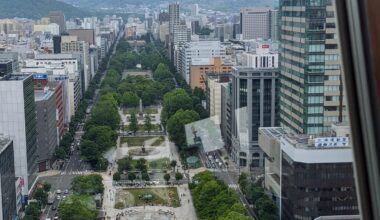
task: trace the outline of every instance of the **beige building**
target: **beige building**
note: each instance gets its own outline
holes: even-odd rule
[[[197,87],[203,89],[201,90],[205,90],[206,86],[205,85],[206,78],[206,74],[211,73],[215,74],[230,73],[232,70],[232,65],[228,64],[225,64],[221,57],[215,57],[210,59],[208,58],[194,58],[191,60],[190,73],[190,84],[191,88],[193,88]]]
[[[228,84],[229,78],[229,74],[222,74],[225,76],[221,76],[221,74],[216,74],[218,75],[207,75],[206,87],[207,109],[208,110],[210,114],[210,118],[214,121],[215,124],[220,124],[221,122],[221,114],[222,108],[221,104],[222,100],[222,86],[226,86]]]

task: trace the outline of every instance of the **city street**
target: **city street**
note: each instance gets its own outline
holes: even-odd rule
[[[51,184],[51,192],[55,194],[55,198],[53,204],[46,206],[44,213],[44,218],[49,218],[53,219],[57,214],[58,207],[61,202],[66,195],[64,194],[65,190],[68,190],[70,195],[71,182],[74,177],[80,175],[87,174],[92,172],[91,167],[89,164],[81,160],[80,156],[80,152],[79,148],[81,139],[84,132],[84,123],[91,119],[91,112],[93,105],[89,105],[87,111],[85,111],[90,113],[86,115],[83,123],[78,124],[77,129],[75,133],[74,140],[72,144],[73,148],[72,155],[71,153],[70,158],[65,161],[62,167],[62,169],[57,172],[52,171],[49,176],[49,171],[46,175],[39,177],[39,181],[43,182],[47,182]],[[95,104],[99,97],[99,89],[96,89],[92,102]],[[116,45],[122,36],[123,30],[121,30],[115,44]],[[105,74],[107,70],[102,74],[101,82],[104,78]],[[61,190],[61,194],[58,198],[57,190]],[[112,54],[115,54],[116,50],[116,46],[115,45]],[[107,69],[109,65],[109,60],[107,64]]]

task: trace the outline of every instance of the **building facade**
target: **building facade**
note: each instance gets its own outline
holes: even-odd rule
[[[281,20],[281,102],[281,126],[291,129],[295,133],[315,134],[328,132],[333,122],[343,122],[347,121],[346,101],[344,95],[343,76],[341,66],[336,24],[335,11],[332,1],[317,1],[312,3],[308,1],[296,1],[280,0]]]
[[[0,133],[9,135],[13,141],[14,151],[15,152],[14,156],[15,176],[22,178],[23,188],[23,196],[27,197],[28,193],[36,179],[37,166],[36,121],[36,116],[32,75],[13,75],[9,78],[0,80]]]
[[[54,151],[57,145],[57,136],[56,113],[56,102],[54,92],[45,87],[43,90],[35,90],[36,113],[37,119],[37,146],[38,162],[39,172],[43,172],[52,168],[54,160],[53,159]]]
[[[221,57],[213,57],[211,58],[195,58],[191,60],[190,73],[190,85],[193,89],[196,87],[200,88],[205,91],[206,87],[207,74],[223,74],[230,73],[232,70],[232,65],[230,64],[225,64]]]
[[[271,39],[275,40],[278,35],[277,31],[278,29],[278,11],[273,9],[269,7],[259,7],[255,8],[245,8],[241,9],[240,14],[240,20],[241,30],[242,36],[244,40],[261,38],[264,39]]]
[[[17,216],[16,197],[16,189],[14,159],[14,154],[13,141],[10,139],[0,135],[0,218],[5,220],[9,219],[13,219],[13,217]]]
[[[178,1],[174,3],[169,5],[169,32],[170,34],[174,33],[174,26],[179,25],[180,23],[179,3]]]
[[[59,25],[59,33],[61,34],[66,31],[66,29],[65,16],[63,12],[59,11],[50,11],[48,15],[49,19],[50,19],[50,23],[55,23]]]
[[[236,164],[242,167],[254,169],[258,171],[263,167],[264,159],[264,154],[258,144],[258,131],[259,127],[272,127],[278,125],[278,98],[279,76],[279,69],[257,69],[246,67],[233,67],[231,78],[232,96],[231,95],[232,141],[232,149],[231,154],[232,158]]]
[[[185,44],[180,48],[179,55],[179,59],[177,68],[179,73],[181,74],[188,84],[190,84],[190,68],[192,59],[199,58],[205,58],[209,59],[214,57],[218,57],[225,58],[226,56],[226,48],[222,45],[220,41],[199,41],[197,42],[190,42]]]

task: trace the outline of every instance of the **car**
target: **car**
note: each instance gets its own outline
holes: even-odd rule
[[[66,195],[64,195],[63,194],[62,199],[66,199]]]
[[[50,209],[55,210],[58,208],[56,206],[51,206],[53,207]]]
[[[57,194],[61,194],[62,193],[60,189],[57,189],[56,192]]]
[[[69,192],[69,190],[67,188],[64,192],[64,194],[68,194]]]
[[[54,217],[54,220],[58,220],[59,219],[57,215]]]
[[[61,198],[61,196],[59,195],[57,195],[57,200],[60,200]]]

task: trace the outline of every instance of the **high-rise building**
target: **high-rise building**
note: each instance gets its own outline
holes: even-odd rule
[[[170,34],[174,33],[174,26],[179,25],[180,23],[179,5],[179,3],[178,1],[174,3],[169,5],[169,32]]]
[[[71,30],[67,30],[68,34],[72,36],[77,36],[78,41],[84,41],[88,43],[90,45],[95,45],[95,30],[93,29],[69,29]]]
[[[159,17],[158,19],[160,24],[164,23],[165,22],[169,22],[169,13],[166,11],[162,11],[161,13],[160,11]]]
[[[218,57],[225,58],[226,54],[226,48],[222,45],[220,41],[199,41],[197,42],[189,42],[184,45],[180,48],[179,57],[179,61],[177,66],[178,72],[182,74],[183,78],[185,79],[188,84],[190,84],[190,68],[192,59],[197,58],[205,58],[209,59],[214,57]]]
[[[189,7],[191,7],[191,16],[194,17],[199,15],[199,8],[198,4],[194,3],[196,4],[193,4]]]
[[[331,1],[318,1],[311,4],[307,1],[296,1],[280,0],[281,20],[281,91],[280,111],[281,121],[281,126],[287,128],[296,133],[315,134],[329,131],[331,123],[338,122],[343,122],[347,121],[346,102],[344,96],[343,76],[341,67],[336,24],[335,11]]]
[[[206,96],[206,108],[215,124],[221,124],[222,110],[222,87],[228,85],[229,80],[230,76],[230,73],[226,73],[222,74],[220,73],[214,74],[210,73],[205,76],[206,80],[205,84],[206,84],[205,94]]]
[[[60,11],[50,11],[48,15],[49,19],[50,19],[50,23],[55,23],[59,25],[59,32],[60,34],[66,31],[66,25],[64,13]]]
[[[35,90],[36,115],[37,117],[37,147],[39,172],[42,172],[51,169],[54,161],[53,158],[55,148],[57,145],[57,136],[56,113],[56,102],[54,92],[50,91],[48,87],[46,87],[42,90]]]
[[[259,140],[260,146],[268,156],[265,162],[265,186],[268,191],[272,193],[279,208],[280,218],[284,220],[299,219],[316,219],[322,216],[328,216],[332,219],[360,219],[357,215],[359,214],[353,169],[353,158],[349,135],[350,128],[347,125],[337,124],[332,126],[330,133],[325,136],[296,135],[287,133],[281,128],[260,128],[259,135]]]
[[[259,7],[255,8],[245,8],[241,9],[240,16],[241,34],[242,32],[243,39],[247,40],[248,39],[255,39],[259,38],[266,39],[271,39],[275,40],[278,36],[277,30],[278,24],[278,17],[277,15],[278,11],[273,9],[269,7]]]
[[[231,78],[231,87],[232,92],[231,97],[232,138],[232,147],[231,156],[235,163],[242,167],[249,168],[254,171],[255,168],[262,168],[264,160],[264,154],[258,144],[258,131],[259,127],[272,127],[278,125],[278,99],[279,77],[279,68],[256,69],[249,67],[233,67]],[[256,169],[257,172],[262,169]]]
[[[13,141],[14,151],[14,159],[15,173],[16,177],[20,177],[23,188],[22,193],[24,197],[28,195],[28,190],[31,189],[36,179],[37,164],[36,123],[36,116],[32,75],[11,75],[10,77],[1,79],[0,82],[0,133],[2,133],[10,136]]]
[[[14,157],[14,149],[12,140],[4,136],[0,136],[0,218],[5,220],[10,219],[14,219],[15,216],[17,216],[16,199],[16,185]]]

